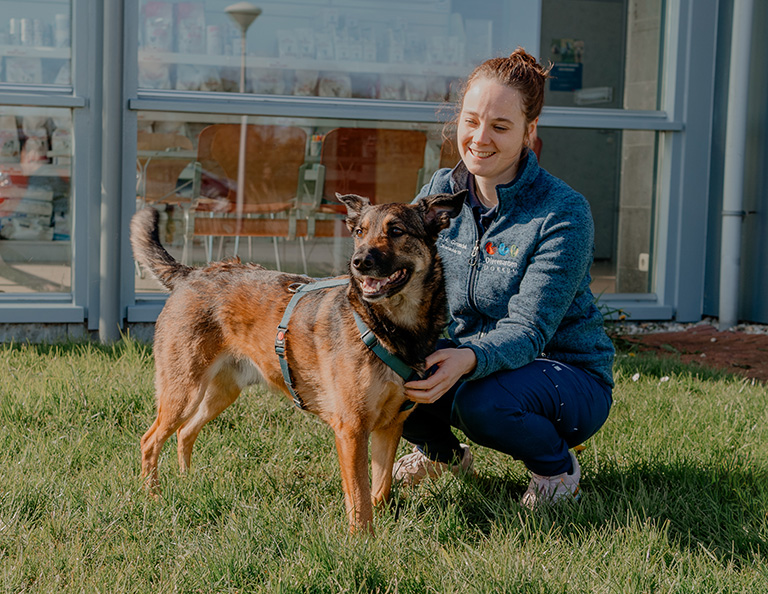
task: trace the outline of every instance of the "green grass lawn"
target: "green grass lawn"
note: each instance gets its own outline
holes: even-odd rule
[[[702,592],[768,593],[768,387],[651,358],[622,354],[616,364],[615,406],[606,425],[581,454],[583,499],[576,504],[531,513],[517,504],[529,481],[522,464],[487,449],[475,447],[477,476],[458,480],[447,476],[414,490],[396,490],[390,507],[377,513],[376,538],[348,536],[332,432],[315,418],[294,409],[288,400],[253,389],[202,431],[193,456],[193,471],[183,478],[178,472],[173,438],[166,446],[160,463],[163,498],[157,503],[144,494],[139,476],[139,439],[154,418],[151,349],[128,339],[111,349],[87,344],[56,346],[0,346],[0,591],[5,592],[408,592],[461,593]]]

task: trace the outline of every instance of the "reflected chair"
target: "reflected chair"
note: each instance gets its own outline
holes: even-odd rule
[[[424,153],[427,139],[424,132],[412,130],[370,129],[356,128],[337,128],[327,133],[323,140],[321,151],[321,164],[324,169],[324,183],[323,198],[329,204],[338,204],[335,199],[335,193],[345,194],[352,193],[367,197],[375,204],[398,202],[411,202],[418,191],[418,183],[424,162]]]
[[[177,204],[191,199],[178,194],[185,187],[193,185],[196,177],[191,175],[187,181],[179,185],[179,178],[182,172],[194,162],[195,156],[191,140],[182,134],[153,132],[139,132],[136,141],[137,156],[136,165],[138,180],[136,195],[144,205],[155,204]]]
[[[302,176],[303,182],[311,179],[311,183],[303,184],[305,199],[309,199],[309,207],[306,212],[308,236],[334,237],[334,270],[342,269],[341,243],[340,239],[349,235],[343,221],[346,216],[346,208],[335,199],[336,193],[345,194],[354,193],[369,198],[373,204],[397,202],[411,202],[418,191],[418,184],[423,166],[427,137],[422,131],[360,128],[338,128],[327,132],[322,141],[320,163],[304,169]]]
[[[274,242],[277,268],[280,269],[278,237],[296,238],[297,195],[300,169],[304,162],[307,136],[303,129],[297,127],[247,124],[245,148],[246,162],[241,213],[237,208],[237,190],[238,162],[241,124],[215,124],[202,129],[198,141],[198,161],[200,165],[200,197],[196,200],[187,234],[207,237],[206,248],[208,261],[212,260],[212,237],[236,237],[235,255],[240,237],[271,237]],[[305,267],[307,262],[303,252],[303,238],[299,238]]]
[[[158,133],[139,131],[137,137],[137,197],[141,202],[140,206],[149,205],[173,205],[190,201],[190,197],[181,195],[180,191],[187,187],[194,186],[196,178],[194,174],[189,176],[188,180],[179,185],[179,179],[183,171],[194,163],[195,157],[191,140],[184,135],[173,133]],[[198,191],[192,187],[190,193]]]

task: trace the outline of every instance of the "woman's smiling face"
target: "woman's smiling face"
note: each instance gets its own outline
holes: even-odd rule
[[[523,148],[535,131],[538,118],[531,123],[526,122],[520,95],[518,91],[490,79],[482,77],[473,82],[465,93],[459,120],[457,139],[460,155],[468,170],[477,178],[481,178],[494,185],[510,183],[515,177]]]

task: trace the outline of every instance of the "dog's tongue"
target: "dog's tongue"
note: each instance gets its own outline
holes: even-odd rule
[[[383,279],[371,277],[364,277],[362,280],[361,286],[364,293],[371,294],[380,292],[382,286],[386,285],[390,281],[387,279]]]
[[[389,284],[402,278],[405,274],[405,270],[400,270],[385,278],[379,278],[367,276],[363,277],[362,276],[361,287],[364,294],[376,294],[381,292],[383,288]]]

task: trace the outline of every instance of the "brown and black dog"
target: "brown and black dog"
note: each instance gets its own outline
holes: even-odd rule
[[[340,286],[307,293],[295,306],[285,338],[285,356],[295,388],[307,410],[317,415],[334,429],[350,530],[370,530],[374,505],[388,498],[395,455],[405,418],[403,380],[364,344],[352,312],[356,312],[385,348],[415,370],[423,371],[425,357],[431,352],[446,322],[446,301],[441,264],[435,244],[438,233],[459,213],[465,192],[428,196],[412,204],[370,205],[367,199],[353,195],[337,196],[347,207],[346,223],[355,241],[348,281]],[[142,473],[152,490],[158,487],[158,458],[164,442],[176,431],[180,470],[189,469],[192,447],[202,427],[234,402],[244,387],[261,381],[280,393],[289,394],[275,349],[276,330],[297,285],[313,282],[308,277],[269,270],[236,260],[214,263],[205,268],[194,268],[177,263],[159,243],[157,211],[150,207],[135,213],[131,223],[131,242],[136,260],[150,271],[171,292],[156,324],[154,343],[157,418],[141,439]],[[372,488],[368,472],[368,445],[370,436],[372,459]]]

